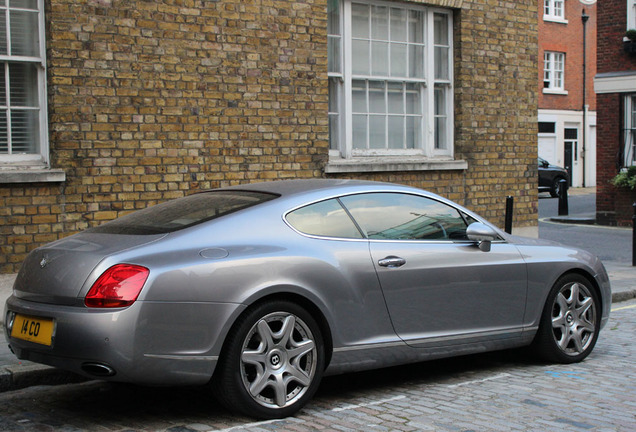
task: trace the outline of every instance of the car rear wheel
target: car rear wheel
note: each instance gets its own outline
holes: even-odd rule
[[[595,345],[600,327],[601,312],[598,297],[588,278],[578,275],[572,274],[564,276],[557,281],[550,293],[543,311],[539,330],[535,342],[535,347],[541,357],[549,361],[561,363],[571,363],[581,361],[590,354]]]
[[[280,418],[292,415],[302,408],[314,394],[322,377],[324,366],[324,349],[320,328],[308,312],[294,303],[283,301],[270,301],[259,305],[247,311],[239,320],[230,333],[213,382],[219,400],[231,411],[253,417],[264,419]]]

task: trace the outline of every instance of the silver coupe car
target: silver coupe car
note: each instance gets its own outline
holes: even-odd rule
[[[383,183],[339,180],[305,180],[263,183],[202,192],[147,208],[34,250],[25,260],[5,309],[6,340],[18,358],[51,365],[99,379],[154,385],[184,385],[209,384],[224,405],[236,412],[259,418],[278,418],[294,414],[311,399],[324,374],[336,374],[458,355],[530,345],[545,360],[566,363],[581,361],[590,354],[609,316],[611,297],[608,276],[600,260],[586,252],[556,244],[508,235],[472,212],[441,197],[415,188]]]

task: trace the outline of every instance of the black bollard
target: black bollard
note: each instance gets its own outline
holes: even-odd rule
[[[633,208],[634,212],[632,217],[633,227],[632,249],[632,266],[636,266],[636,202],[633,203]]]
[[[569,214],[568,201],[568,184],[567,180],[563,179],[559,181],[559,191],[558,214],[560,216],[566,216]]]
[[[506,200],[505,223],[505,232],[511,234],[512,232],[513,213],[514,199],[512,196],[507,196]]]

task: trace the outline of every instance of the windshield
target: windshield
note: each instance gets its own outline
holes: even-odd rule
[[[273,199],[278,196],[266,192],[238,191],[214,191],[196,194],[162,203],[127,215],[89,230],[90,232],[99,233],[145,235],[162,234],[182,229],[211,220]]]

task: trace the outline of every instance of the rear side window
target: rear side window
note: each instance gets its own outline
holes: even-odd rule
[[[102,233],[143,235],[162,234],[171,232],[189,227],[241,210],[269,201],[278,196],[273,194],[249,191],[212,191],[192,195],[163,203],[127,215],[90,230],[90,232]]]
[[[301,233],[318,236],[336,238],[353,238],[357,239],[364,238],[349,216],[340,204],[337,199],[330,199],[300,208],[289,213],[286,217],[289,224]]]

